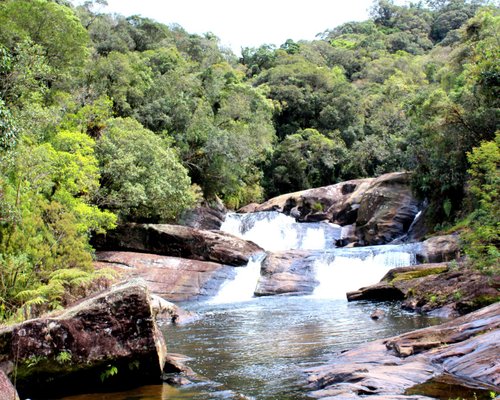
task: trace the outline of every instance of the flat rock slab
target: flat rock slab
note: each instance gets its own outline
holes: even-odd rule
[[[214,296],[225,281],[234,277],[236,271],[234,267],[211,262],[195,260],[144,253],[116,251],[96,252],[97,261],[96,266],[112,268],[119,272],[122,278],[143,278],[151,292],[165,299],[172,301],[181,301],[193,299],[200,296]]]
[[[218,231],[200,230],[185,226],[162,224],[127,224],[108,232],[104,235],[98,235],[93,240],[94,247],[101,250],[115,251],[119,250],[150,253],[202,261],[209,261],[221,264],[238,266],[245,265],[253,255],[265,251],[252,242],[246,241],[230,234]]]
[[[473,385],[477,388],[499,392],[500,388],[499,340],[500,328],[500,302],[444,324],[419,330],[388,339],[374,341],[338,355],[332,364],[308,370],[311,395],[316,398],[341,399],[360,399],[368,395],[372,398],[396,399],[419,398],[427,398],[426,394],[416,393],[405,395],[408,390],[433,378],[445,374],[456,377],[465,386]]]
[[[116,287],[67,309],[59,315],[29,320],[17,325],[5,328],[0,331],[0,361],[4,371],[11,376],[16,376],[16,386],[22,398],[33,397],[50,397],[59,394],[64,395],[80,391],[97,390],[108,387],[121,388],[159,381],[165,363],[166,347],[163,335],[157,327],[152,310],[149,292],[146,286],[134,283]]]

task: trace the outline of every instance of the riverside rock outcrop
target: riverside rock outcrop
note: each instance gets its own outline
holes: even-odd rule
[[[8,375],[16,377],[16,386],[22,398],[33,397],[48,397],[88,390],[89,386],[95,390],[102,388],[121,388],[159,381],[165,365],[166,347],[163,335],[158,329],[152,310],[149,292],[145,285],[135,282],[116,287],[86,300],[67,309],[58,315],[29,320],[17,325],[7,327],[0,330],[0,368]]]
[[[19,397],[16,390],[10,381],[5,373],[0,368],[0,400],[19,400]]]
[[[307,257],[309,252],[297,250],[287,251],[288,252],[269,253],[263,263],[261,269],[261,274],[255,290],[255,296],[265,296],[283,294],[310,294],[318,284],[317,280],[315,279],[314,260]]]
[[[185,226],[162,224],[126,224],[104,234],[96,236],[93,241],[96,248],[100,250],[118,250],[149,253],[203,261],[211,261],[221,264],[238,266],[247,264],[251,256],[264,250],[255,244],[226,233],[218,231],[200,230]]]
[[[409,310],[430,313],[434,315],[450,317],[464,314],[478,309],[484,306],[500,300],[498,292],[500,288],[500,277],[496,276],[491,277],[462,266],[452,268],[446,263],[439,263],[435,264],[425,264],[391,269],[378,283],[346,294],[349,301],[362,300],[403,300],[402,307]]]
[[[97,263],[95,263],[97,267],[105,267],[114,269],[119,273],[122,279],[143,278],[151,292],[163,298],[174,302],[194,299],[200,296],[214,296],[222,284],[227,280],[233,278],[236,272],[234,267],[216,263],[154,254],[118,251],[96,252]]]
[[[311,395],[316,398],[341,399],[359,399],[369,396],[374,399],[395,399],[416,398],[423,399],[434,398],[433,393],[422,385],[432,379],[447,377],[455,378],[455,382],[464,388],[500,392],[500,365],[497,360],[500,349],[500,302],[490,306],[444,324],[415,331],[388,339],[374,341],[337,355],[331,364],[308,370]]]
[[[295,217],[299,222],[314,222],[324,220],[343,226],[354,224],[355,239],[362,245],[375,245],[388,243],[404,235],[409,229],[419,210],[419,202],[412,194],[410,183],[411,174],[406,172],[396,172],[383,175],[377,178],[367,178],[348,181],[328,186],[301,191],[276,197],[265,202],[258,206],[253,205],[243,210],[250,211],[279,211]]]

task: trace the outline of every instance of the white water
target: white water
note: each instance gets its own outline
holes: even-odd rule
[[[321,298],[340,298],[345,299],[346,292],[353,291],[377,282],[392,268],[416,264],[416,252],[419,247],[418,243],[408,245],[389,245],[347,249],[337,249],[319,256],[315,262],[316,274],[316,279],[320,282],[314,291],[313,296]]]
[[[233,303],[250,300],[253,297],[256,285],[260,276],[260,271],[262,262],[265,258],[265,254],[259,254],[259,255],[251,259],[245,267],[238,267],[235,278],[233,280],[227,281],[222,285],[217,295],[208,302],[214,304]]]
[[[295,249],[310,250],[309,258],[315,257],[314,266],[318,284],[312,296],[319,298],[345,299],[345,293],[377,282],[392,268],[416,264],[416,255],[420,244],[387,245],[351,248],[335,248],[334,244],[336,239],[352,233],[353,227],[342,228],[331,223],[297,223],[293,218],[277,212],[262,212],[249,214],[228,214],[221,230],[254,242],[266,250],[273,252]],[[224,284],[218,294],[211,302],[217,303],[226,303],[242,301],[251,299],[260,276],[260,268],[264,256],[252,261],[245,267],[239,268],[235,279]]]
[[[325,222],[315,223],[297,223],[294,218],[277,212],[258,212],[249,214],[228,214],[224,222],[221,227],[221,230],[227,232],[244,239],[254,242],[265,250],[274,252],[294,249],[309,250],[322,250],[334,247],[335,240],[340,238],[341,227],[337,225]]]

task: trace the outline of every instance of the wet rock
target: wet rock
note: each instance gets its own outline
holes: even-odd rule
[[[252,206],[251,211],[279,211],[293,216],[300,222],[313,222],[325,220],[343,226],[355,224],[355,237],[350,236],[338,244],[346,245],[352,242],[359,242],[364,245],[375,245],[388,243],[406,234],[415,218],[420,204],[413,195],[410,184],[410,173],[402,172],[397,172],[383,175],[377,178],[367,178],[348,181],[328,186],[282,195],[269,200],[257,207]]]
[[[447,263],[438,263],[434,264],[427,264],[391,269],[382,279],[379,283],[346,294],[349,301],[362,300],[403,300],[402,307],[409,310],[428,313],[432,312],[436,315],[450,317],[465,314],[500,300],[498,293],[500,286],[500,277],[496,276],[490,277],[460,265],[456,268],[450,268]]]
[[[384,311],[380,309],[376,309],[370,316],[373,320],[378,320],[383,318],[384,316],[385,318],[385,313]]]
[[[460,248],[459,237],[456,235],[446,235],[442,236],[436,236],[428,239],[423,242],[421,251],[417,255],[418,262],[429,263],[433,263],[446,262],[460,259]]]
[[[410,185],[410,173],[398,172],[383,175],[376,179],[363,194],[361,199],[356,221],[356,235],[362,244],[369,245],[376,245],[385,244],[405,234],[408,230],[418,211],[419,202],[414,198]]]
[[[316,398],[341,399],[351,398],[360,399],[368,395],[372,398],[391,399],[428,398],[422,393],[406,394],[409,389],[423,383],[436,376],[446,374],[453,376],[465,387],[472,385],[477,388],[498,392],[500,381],[500,366],[497,361],[500,344],[500,302],[447,323],[419,330],[388,339],[375,341],[342,353],[337,356],[332,364],[308,370],[311,395]]]
[[[289,215],[294,209],[295,216],[298,221],[307,222],[314,222],[326,219],[333,223],[341,225],[346,225],[354,223],[357,217],[357,211],[361,197],[364,192],[374,180],[374,178],[365,178],[340,183],[323,187],[310,189],[293,193],[282,195],[269,200],[257,207],[254,211],[279,211]]]
[[[153,312],[156,319],[159,323],[164,323],[183,324],[195,321],[201,317],[198,314],[185,310],[173,303],[164,299],[159,296],[152,294],[151,296],[151,300]]]
[[[114,230],[108,231],[106,235],[99,235],[92,240],[97,249],[104,250],[120,250],[151,253],[203,261],[210,261],[222,264],[239,266],[247,264],[251,255],[264,251],[255,244],[226,233],[217,231],[201,230],[179,225],[129,224],[121,226]]]
[[[19,397],[16,390],[9,379],[8,378],[6,374],[0,369],[0,400],[19,400]]]
[[[205,201],[196,208],[184,212],[179,221],[180,225],[183,225],[197,229],[206,230],[219,230],[227,213],[227,210],[221,200],[218,198],[210,202]]]
[[[261,276],[256,287],[255,296],[263,296],[283,294],[310,294],[318,284],[315,278],[314,265],[314,259],[307,257],[309,252],[296,250],[280,253],[269,253],[263,263],[261,269]]]
[[[257,203],[251,203],[237,210],[238,213],[251,213],[256,212],[258,208],[260,205]]]
[[[113,251],[96,253],[97,261],[96,266],[116,269],[123,279],[143,278],[151,292],[163,298],[174,302],[188,300],[203,296],[212,296],[216,294],[223,283],[227,280],[233,278],[236,272],[234,267],[211,262],[194,260],[143,253]]]
[[[21,397],[53,397],[83,391],[114,388],[119,389],[150,383],[158,382],[165,363],[166,347],[162,333],[158,330],[152,310],[149,292],[145,285],[133,283],[116,287],[84,301],[62,312],[58,315],[31,320],[0,330],[0,360],[3,366],[13,363],[16,368],[9,374],[16,375],[17,388]]]

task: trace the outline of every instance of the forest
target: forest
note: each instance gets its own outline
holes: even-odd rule
[[[107,271],[93,271],[91,237],[125,222],[175,222],[186,209],[220,198],[230,210],[280,194],[393,171],[412,171],[414,192],[427,203],[435,231],[459,231],[470,264],[486,273],[498,273],[500,230],[500,135],[499,130],[500,16],[496,4],[480,0],[426,0],[402,7],[389,0],[375,0],[368,21],[349,22],[320,33],[314,41],[287,41],[279,47],[265,44],[257,48],[243,48],[241,58],[222,46],[214,34],[192,35],[177,25],[165,25],[147,18],[102,13],[105,0],[91,0],[77,6],[65,0],[1,0],[0,9],[0,321],[26,319],[41,310],[57,309],[106,277]]]

